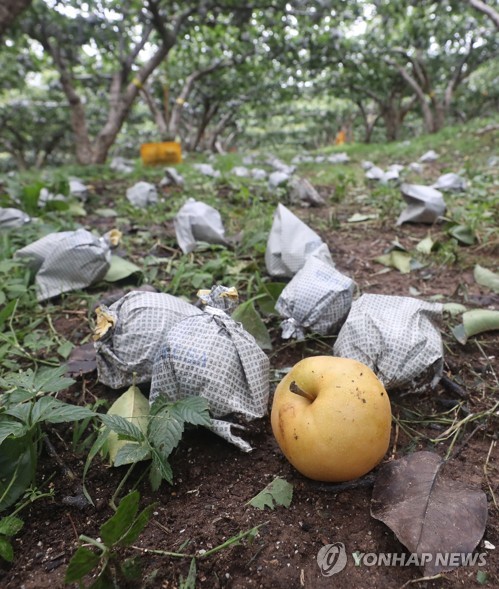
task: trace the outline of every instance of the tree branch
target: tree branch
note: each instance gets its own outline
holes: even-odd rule
[[[499,13],[491,6],[490,6],[481,0],[468,0],[470,5],[477,10],[481,12],[491,19],[495,26],[495,27],[499,29]]]

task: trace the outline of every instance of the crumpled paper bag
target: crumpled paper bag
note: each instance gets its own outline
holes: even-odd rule
[[[433,150],[429,150],[419,158],[419,162],[425,163],[432,162],[436,161],[439,157],[439,155]]]
[[[382,382],[387,390],[400,389],[416,389],[429,383],[432,388],[437,384],[443,373],[443,345],[439,327],[442,319],[443,305],[418,300],[410,297],[370,294],[365,294],[353,302],[349,315],[339,333],[333,348],[334,355],[358,360],[371,368]]]
[[[269,392],[269,361],[252,336],[223,310],[207,305],[202,314],[186,318],[175,325],[167,334],[153,368],[150,397],[151,404],[160,394],[171,401],[195,395],[205,398],[209,404],[210,412],[213,417],[210,430],[246,452],[251,450],[250,444],[232,432],[237,425],[223,418],[235,413],[247,421],[262,417],[267,413]]]
[[[291,204],[297,204],[303,206],[321,206],[325,205],[325,201],[312,184],[307,179],[294,176],[290,178],[287,186],[288,192],[288,197]]]
[[[36,272],[35,283],[38,302],[46,300],[66,292],[84,288],[104,278],[110,266],[111,248],[117,245],[121,236],[120,231],[112,230],[102,237],[98,237],[83,228],[77,230],[52,233],[16,251],[14,257],[18,259],[25,259],[28,263],[29,267]]]
[[[342,153],[332,154],[326,158],[329,163],[337,164],[346,163],[350,161],[350,159],[347,153],[345,152],[340,152]]]
[[[165,176],[161,180],[159,184],[160,187],[164,187],[172,185],[177,186],[184,186],[184,178],[175,168],[171,167],[165,167],[164,172]]]
[[[271,276],[280,277],[291,277],[302,268],[308,255],[321,246],[323,242],[319,235],[315,232],[283,205],[279,204],[274,214],[273,224],[267,242],[265,260],[267,271]]]
[[[445,191],[449,191],[462,192],[467,190],[467,182],[462,177],[455,173],[448,173],[440,176],[437,180],[432,186],[434,188],[438,190]]]
[[[400,188],[402,196],[407,203],[407,207],[402,212],[395,224],[400,225],[407,222],[433,224],[445,213],[446,207],[442,193],[434,188],[429,186],[411,184],[403,183]]]
[[[147,182],[141,181],[126,190],[126,197],[129,202],[136,207],[144,208],[152,204],[156,204],[158,201],[158,195],[156,187],[152,184]]]
[[[286,172],[277,170],[271,173],[268,178],[269,187],[274,189],[288,182],[290,178],[290,174]]]
[[[249,177],[250,175],[250,171],[247,167],[241,166],[236,166],[232,168],[231,173],[238,177]]]
[[[18,209],[14,208],[0,208],[0,229],[18,228],[30,222],[31,220],[30,216]]]
[[[69,183],[69,192],[71,196],[80,200],[84,202],[88,199],[89,195],[89,189],[80,179],[76,178],[70,178]]]
[[[355,287],[354,281],[337,270],[330,260],[324,259],[319,250],[328,246],[324,245],[308,257],[304,265],[286,286],[279,297],[274,309],[285,319],[281,324],[283,339],[295,338],[299,340],[304,339],[307,330],[322,335],[337,333],[349,312]]]
[[[209,176],[214,178],[218,178],[222,175],[221,174],[219,170],[215,170],[212,165],[208,164],[199,163],[197,164],[193,164],[193,168],[200,172],[201,174]]]
[[[174,225],[177,241],[184,254],[189,253],[195,249],[198,241],[202,241],[214,244],[228,245],[228,243],[225,237],[225,230],[220,213],[212,207],[190,197],[180,209],[174,219]]]
[[[96,351],[98,378],[100,382],[114,389],[151,381],[153,364],[166,335],[173,326],[184,318],[202,313],[202,310],[178,297],[164,293],[132,291],[108,307],[103,304],[96,309],[96,327],[94,331],[94,347]]]

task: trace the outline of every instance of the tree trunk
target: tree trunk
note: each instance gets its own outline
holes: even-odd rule
[[[195,137],[190,147],[193,152],[197,149],[205,133],[207,127],[214,117],[218,111],[219,107],[219,103],[212,104],[207,100],[204,105],[203,115],[197,129]]]
[[[187,77],[185,82],[179,95],[176,99],[172,108],[168,129],[169,134],[172,139],[179,135],[180,125],[181,120],[184,107],[194,87],[196,82],[216,70],[231,65],[234,61],[223,61],[217,60],[205,68],[196,71],[192,73]]]

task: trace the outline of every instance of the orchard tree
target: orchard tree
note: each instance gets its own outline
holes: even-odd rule
[[[442,128],[450,111],[456,93],[468,77],[484,63],[495,58],[499,47],[497,37],[484,17],[474,11],[463,10],[463,2],[423,0],[417,3],[395,2],[380,0],[377,4],[377,16],[374,21],[374,30],[378,30],[386,45],[385,62],[399,74],[417,99],[426,131],[432,133]]]

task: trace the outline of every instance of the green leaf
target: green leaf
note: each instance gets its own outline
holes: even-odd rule
[[[123,498],[120,502],[114,515],[100,527],[100,535],[105,545],[111,547],[120,541],[134,521],[137,513],[141,494],[137,491],[133,491]]]
[[[0,519],[0,535],[2,535],[10,537],[16,535],[22,528],[24,524],[23,520],[14,516],[7,516]]]
[[[107,415],[110,416],[117,416],[129,422],[135,429],[131,430],[126,425],[121,422],[118,425],[119,430],[108,423],[106,424],[113,430],[108,437],[107,449],[111,464],[118,466],[115,462],[117,455],[120,450],[126,443],[123,439],[119,439],[119,434],[125,435],[129,439],[142,442],[147,434],[149,415],[149,403],[137,386],[131,386],[128,390],[123,393],[112,405],[109,409]],[[143,456],[140,460],[147,459],[149,456],[146,448],[145,455],[142,450],[137,450],[135,456],[139,456],[142,452]],[[120,456],[120,464],[128,464],[137,460],[131,460],[131,462],[123,462],[124,454]],[[129,458],[132,459],[133,453],[129,451]]]
[[[144,435],[139,427],[132,423],[128,420],[118,415],[99,414],[99,417],[104,424],[111,430],[126,440],[140,442],[144,440]]]
[[[57,349],[57,353],[65,359],[67,359],[69,356],[74,347],[74,343],[73,345],[70,341],[66,341],[59,345]]]
[[[187,577],[185,579],[181,576],[179,580],[179,589],[196,589],[196,578],[197,572],[196,563],[196,559],[192,558],[191,560]]]
[[[171,484],[173,483],[173,473],[170,465],[167,459],[166,459],[157,452],[153,450],[152,455],[152,463],[150,477],[149,477],[151,486],[153,491],[157,491],[158,490],[162,480],[164,480]]]
[[[109,269],[104,277],[104,281],[109,282],[115,282],[127,278],[133,274],[142,273],[142,269],[131,262],[116,255],[112,255]]]
[[[99,208],[94,211],[95,214],[103,218],[113,218],[118,216],[118,214],[114,209],[106,208]]]
[[[499,293],[499,274],[485,268],[477,264],[474,269],[474,278],[477,283],[483,286],[487,287],[495,293]]]
[[[110,431],[109,429],[105,429],[104,431],[100,432],[89,451],[85,463],[82,478],[82,487],[83,493],[91,505],[95,505],[86,487],[86,475],[94,457],[100,452],[107,441]]]
[[[238,306],[232,314],[232,318],[236,321],[240,322],[249,333],[253,336],[260,347],[265,350],[272,350],[272,345],[269,333],[259,314],[256,310],[253,301],[248,301]]]
[[[158,504],[154,503],[146,507],[138,516],[133,523],[128,531],[121,539],[119,543],[122,546],[129,546],[133,544],[137,539],[144,529],[149,522],[157,505]]]
[[[187,397],[175,402],[171,406],[171,410],[178,419],[193,425],[198,425],[207,427],[211,425],[211,419],[209,413],[209,404],[207,400],[202,397],[196,396],[191,397]]]
[[[449,235],[453,237],[459,242],[465,245],[473,245],[476,240],[475,236],[472,230],[468,226],[462,225],[456,225],[448,230]]]
[[[476,579],[479,584],[483,585],[487,583],[488,577],[487,573],[485,571],[481,570],[479,570],[476,575]]]
[[[452,333],[459,343],[466,344],[468,338],[487,331],[499,330],[499,311],[493,310],[476,309],[463,313],[462,317],[463,323],[453,328]]]
[[[141,461],[150,459],[151,455],[149,449],[146,445],[140,445],[135,442],[131,442],[121,446],[114,456],[114,458],[112,462],[113,466],[117,467],[129,464],[133,464]]]
[[[73,556],[70,561],[65,576],[65,583],[74,583],[80,581],[88,574],[99,564],[101,557],[86,547],[80,547]]]
[[[36,372],[34,378],[34,382],[37,392],[57,392],[66,389],[76,382],[75,379],[64,376],[66,371],[66,366],[61,366],[56,368],[44,368]]]
[[[258,306],[263,313],[267,314],[271,314],[275,313],[275,305],[278,299],[285,287],[287,283],[277,282],[273,282],[269,283],[263,283],[255,298],[257,301]]]
[[[12,562],[14,558],[14,554],[12,546],[10,542],[4,537],[0,537],[0,557],[8,562]]]
[[[87,408],[66,403],[51,397],[41,397],[34,405],[32,409],[32,424],[44,421],[52,424],[71,422],[95,416],[96,413]]]
[[[285,480],[279,477],[277,477],[259,493],[247,503],[254,507],[263,510],[266,506],[273,510],[275,505],[281,505],[287,508],[290,506],[292,500],[293,490],[293,486]]]
[[[27,426],[19,422],[5,418],[0,418],[0,446],[6,438],[10,436],[17,437],[21,437],[26,434],[27,430]]]
[[[21,438],[8,438],[4,440],[0,447],[0,512],[14,504],[31,484],[33,482],[36,470],[37,458],[36,448],[32,447],[33,442],[29,436],[25,436]]]
[[[148,434],[149,442],[166,463],[171,453],[181,440],[184,429],[184,422],[179,420],[166,408],[154,416],[152,416],[149,425]]]

